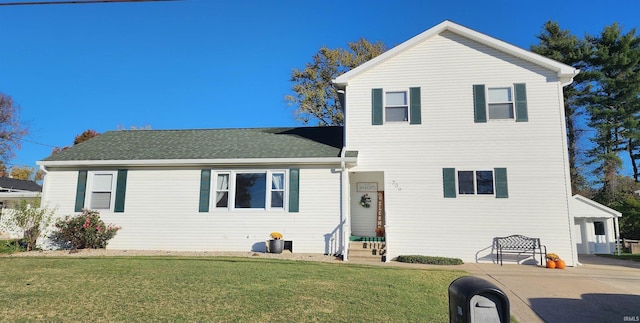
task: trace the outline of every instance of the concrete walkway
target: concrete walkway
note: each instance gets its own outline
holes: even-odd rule
[[[510,302],[511,314],[520,322],[640,322],[640,263],[589,255],[581,255],[579,259],[583,266],[569,267],[563,270],[527,265],[466,264],[453,267],[461,269],[495,284],[506,293]]]
[[[579,260],[582,265],[563,269],[550,269],[533,265],[506,264],[502,266],[489,263],[467,263],[457,266],[443,266],[412,264],[395,262],[377,263],[377,265],[406,267],[411,268],[462,270],[492,283],[505,292],[509,299],[511,313],[520,323],[541,322],[579,322],[584,323],[599,322],[640,322],[640,262],[615,259],[591,255],[580,255]],[[371,261],[365,263],[371,265]]]

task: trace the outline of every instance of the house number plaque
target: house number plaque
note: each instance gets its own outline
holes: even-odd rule
[[[378,191],[376,182],[360,182],[358,183],[357,184],[357,191],[360,192],[376,192]]]

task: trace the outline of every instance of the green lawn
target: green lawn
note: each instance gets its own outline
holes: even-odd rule
[[[467,274],[461,271],[439,270],[425,270],[345,264],[264,259],[209,257],[166,257],[38,258],[0,257],[0,320],[13,321],[208,321],[232,321],[255,322],[278,321],[290,322],[309,321],[448,322],[448,285],[456,278]]]

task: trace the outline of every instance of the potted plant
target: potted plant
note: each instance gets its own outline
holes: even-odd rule
[[[283,237],[281,233],[277,232],[272,232],[270,235],[271,239],[269,240],[268,241],[268,252],[272,253],[276,253],[278,254],[282,253],[284,246],[284,240],[282,240]]]

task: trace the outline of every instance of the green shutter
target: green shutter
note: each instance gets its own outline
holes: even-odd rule
[[[85,170],[82,170],[78,171],[78,176],[76,196],[75,206],[74,211],[77,212],[81,212],[84,207],[85,196],[86,192],[87,178],[87,171]]]
[[[515,104],[516,122],[528,122],[528,110],[527,106],[526,87],[525,83],[514,84],[515,98]]]
[[[443,168],[443,179],[444,197],[447,198],[455,198],[456,196],[456,184],[455,169],[453,168]]]
[[[494,169],[495,175],[496,198],[508,198],[508,192],[507,173],[506,168],[496,168]]]
[[[291,168],[289,172],[289,212],[299,212],[299,168]]]
[[[122,169],[118,170],[116,188],[115,203],[114,208],[114,212],[119,213],[124,212],[125,200],[126,191],[127,175],[127,169]]]
[[[482,123],[487,122],[487,114],[485,94],[485,85],[473,85],[474,107],[474,121],[477,123]]]
[[[383,125],[383,96],[382,89],[372,89],[372,125]]]
[[[211,177],[211,169],[203,169],[201,172],[200,194],[199,197],[199,212],[208,212],[209,210],[210,195]]]
[[[421,124],[421,87],[414,87],[410,89],[410,124]]]

